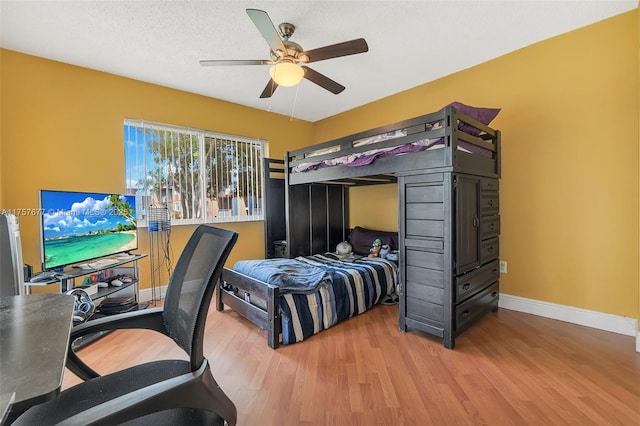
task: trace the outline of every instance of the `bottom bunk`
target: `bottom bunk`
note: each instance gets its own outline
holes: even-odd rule
[[[277,348],[280,343],[285,344],[299,342],[342,321],[366,311],[382,300],[385,296],[395,294],[397,284],[397,267],[394,262],[380,258],[358,257],[347,260],[328,253],[323,255],[301,256],[294,259],[272,259],[237,262],[233,269],[225,268],[217,292],[216,310],[222,311],[225,305],[267,331],[267,343],[272,348]]]

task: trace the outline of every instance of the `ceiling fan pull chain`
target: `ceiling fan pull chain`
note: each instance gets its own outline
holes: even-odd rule
[[[293,105],[290,118],[290,121],[293,121],[295,108],[297,100],[299,89],[299,85],[297,85],[296,88]]]

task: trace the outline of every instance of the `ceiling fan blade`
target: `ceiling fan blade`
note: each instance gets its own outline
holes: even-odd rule
[[[263,91],[260,96],[260,98],[268,98],[272,96],[278,86],[278,84],[272,79],[271,78],[269,82]]]
[[[199,65],[206,66],[217,66],[238,65],[264,65],[273,64],[273,61],[269,60],[201,60]]]
[[[273,52],[279,50],[284,53],[287,52],[286,48],[281,38],[269,16],[265,11],[254,9],[246,9],[247,13]]]
[[[302,66],[305,72],[304,74],[304,78],[335,94],[339,94],[346,88],[333,80],[318,72],[306,66]]]
[[[353,40],[306,51],[301,53],[299,56],[306,55],[309,59],[304,62],[309,63],[344,56],[367,52],[368,48],[367,42],[362,38]]]

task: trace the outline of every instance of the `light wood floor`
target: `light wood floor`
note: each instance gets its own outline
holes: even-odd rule
[[[455,351],[444,349],[439,340],[419,332],[401,333],[398,328],[397,307],[380,305],[368,312],[320,333],[304,342],[272,350],[266,345],[266,333],[229,310],[216,312],[212,303],[207,325],[204,354],[210,359],[215,379],[237,406],[239,426],[295,425],[640,425],[640,354],[635,352],[634,338],[502,309],[488,315],[458,338]],[[125,331],[111,334],[80,352],[103,373],[150,359],[183,357],[170,340],[149,331]],[[78,379],[67,370],[64,387],[78,383]]]

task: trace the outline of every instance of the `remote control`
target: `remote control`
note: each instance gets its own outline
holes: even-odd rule
[[[56,278],[57,273],[52,271],[45,271],[33,277],[31,277],[30,282],[34,283],[48,281]]]

